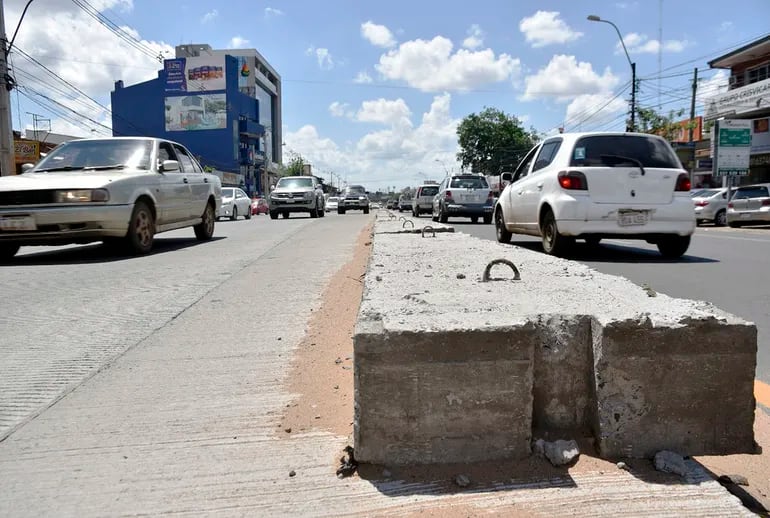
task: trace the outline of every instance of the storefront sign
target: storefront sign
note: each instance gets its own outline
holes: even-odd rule
[[[36,163],[40,158],[40,143],[37,141],[14,140],[14,145],[15,163],[19,164],[28,163]]]
[[[766,153],[770,152],[770,118],[760,118],[752,120],[752,132],[751,153],[752,155]]]
[[[739,176],[748,175],[751,144],[751,134],[752,120],[745,120],[736,119],[732,120],[720,120],[716,122],[716,176]]]
[[[765,166],[770,165],[770,153],[767,154],[753,155],[750,160],[750,167],[761,166]]]
[[[185,72],[185,64],[186,58],[178,58],[176,59],[169,59],[164,61],[165,81],[165,92],[187,92],[187,84]]]
[[[705,102],[706,106],[706,120],[713,120],[720,117],[749,112],[770,106],[770,79],[761,81],[728,91],[722,94],[712,97]]]

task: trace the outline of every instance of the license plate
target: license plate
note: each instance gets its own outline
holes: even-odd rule
[[[751,215],[748,213],[744,213],[740,214],[740,219],[749,219]]]
[[[286,203],[293,203],[296,201],[293,199],[288,199],[287,198]]]
[[[636,226],[645,225],[648,220],[648,213],[641,211],[628,211],[619,213],[618,218],[618,224],[621,226]]]
[[[37,229],[35,219],[31,216],[12,216],[8,217],[0,217],[0,230],[11,231],[33,231]]]

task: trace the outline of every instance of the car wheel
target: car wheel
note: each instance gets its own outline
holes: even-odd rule
[[[252,216],[252,211],[250,206],[246,211],[245,215],[245,219],[250,220]]]
[[[437,222],[438,222],[438,216],[435,212],[435,210],[432,210],[431,215],[431,217],[432,221]]]
[[[601,238],[595,237],[589,237],[584,239],[587,246],[592,247],[596,247],[600,244],[601,240]]]
[[[153,214],[148,205],[142,201],[138,201],[135,205],[132,213],[127,234],[125,238],[125,243],[130,251],[139,254],[147,254],[151,249],[154,241],[155,225]]]
[[[284,219],[288,219],[289,217],[289,212],[284,212],[283,211],[282,216]]]
[[[237,206],[233,206],[233,209],[232,214],[230,219],[233,221],[237,220],[238,214]]]
[[[507,230],[504,224],[502,210],[497,210],[494,217],[495,221],[495,225],[496,235],[497,241],[501,243],[510,243],[512,236],[511,232]]]
[[[439,205],[439,208],[438,219],[440,223],[447,223],[448,219],[448,216],[444,211],[441,205]]]
[[[484,224],[490,224],[492,221],[492,215],[485,215],[484,214],[483,219]]]
[[[269,214],[270,218],[274,220],[278,218],[278,212],[276,211],[270,211]]]
[[[551,210],[548,210],[544,216],[541,228],[542,241],[542,245],[545,252],[550,255],[561,256],[565,254],[574,240],[559,233],[557,224],[554,216]]]
[[[473,224],[477,224],[479,219],[478,216],[472,216],[470,219]]]
[[[318,209],[317,202],[316,205],[311,209],[309,213],[311,218],[318,218],[319,216],[318,211],[319,213]]]
[[[12,259],[16,254],[20,248],[20,245],[8,244],[0,244],[0,261],[6,261]]]
[[[671,236],[662,239],[656,243],[660,253],[665,257],[673,259],[678,258],[685,254],[690,244],[691,239],[690,236]]]
[[[338,208],[337,211],[338,214],[345,214],[345,209],[341,208]]]
[[[202,216],[202,220],[200,224],[194,226],[194,232],[197,239],[201,241],[209,240],[213,237],[215,223],[214,222],[214,208],[211,204],[207,204]]]
[[[725,226],[727,222],[726,215],[726,210],[722,209],[722,210],[718,211],[714,220],[714,225],[717,226],[722,227],[720,226]]]
[[[363,210],[364,215],[365,214],[369,214],[370,210],[369,211],[369,207],[365,207]]]

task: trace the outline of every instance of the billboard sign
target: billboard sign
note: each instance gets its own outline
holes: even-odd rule
[[[40,158],[40,144],[38,141],[22,140],[14,140],[14,145],[15,163],[19,164],[28,163],[36,163]]]
[[[727,119],[717,121],[715,126],[717,135],[716,144],[716,176],[741,176],[748,175],[750,159],[752,120]]]
[[[722,94],[711,97],[705,102],[706,108],[706,120],[713,120],[725,116],[730,116],[760,109],[770,105],[770,79],[761,81],[728,91]]]
[[[223,129],[227,128],[227,113],[226,94],[209,94],[165,97],[165,128],[166,132]]]
[[[224,56],[202,56],[171,59],[164,61],[164,69],[166,73],[165,92],[198,92],[222,90],[226,90],[225,69],[225,63]]]

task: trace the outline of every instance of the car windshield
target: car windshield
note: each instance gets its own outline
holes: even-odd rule
[[[681,164],[668,143],[662,139],[637,135],[593,135],[580,138],[575,144],[570,161],[570,166],[587,167],[637,166],[639,162],[643,167],[681,169]],[[621,158],[630,159],[624,162]]]
[[[698,192],[693,195],[693,197],[700,197],[704,198],[711,197],[720,193],[722,191],[719,189],[707,189]]]
[[[308,178],[300,178],[284,177],[279,180],[277,184],[277,188],[302,188],[313,187],[312,179]]]
[[[480,176],[472,176],[463,176],[453,177],[450,183],[450,188],[459,188],[472,189],[489,188],[485,178]]]
[[[438,186],[432,186],[430,187],[422,187],[421,190],[420,196],[435,196],[438,192]]]
[[[737,189],[734,194],[734,199],[751,198],[759,198],[768,197],[769,193],[768,188],[763,186],[748,186],[746,187],[742,187]]]
[[[229,198],[234,196],[234,189],[232,188],[223,188],[222,191],[222,196],[225,197],[229,197]]]
[[[366,192],[364,187],[360,186],[351,186],[346,188],[346,193],[349,194],[357,194],[362,195]]]
[[[153,141],[136,139],[105,139],[103,140],[75,140],[63,143],[53,150],[35,167],[34,172],[98,170],[128,168],[150,170]]]

